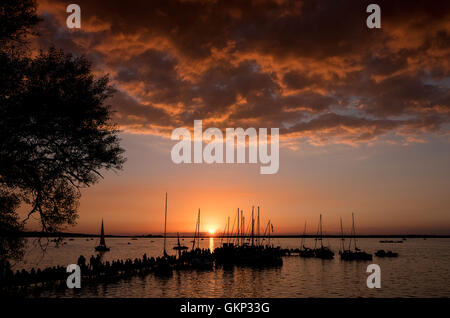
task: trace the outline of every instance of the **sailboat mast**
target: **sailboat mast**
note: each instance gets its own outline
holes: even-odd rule
[[[104,231],[103,218],[102,220],[101,230],[100,239],[100,245],[105,246],[106,246],[105,241],[104,235]]]
[[[240,238],[242,246],[244,243],[244,237],[245,233],[244,222],[243,210],[241,210],[241,236]]]
[[[352,213],[352,220],[353,234],[354,244],[355,250],[357,250],[356,239],[356,233],[355,226],[354,217],[354,213]]]
[[[197,235],[199,226],[198,222],[199,216],[197,213],[197,220],[195,222],[194,239],[192,241],[192,248],[194,251],[195,247],[195,244],[197,240]],[[198,209],[198,213],[200,213],[200,209]]]
[[[317,228],[317,230],[315,240],[314,249],[318,248],[317,247],[317,242],[319,239],[320,224],[320,220]]]
[[[237,244],[239,247],[240,233],[240,224],[239,226],[240,221],[240,217],[239,208],[237,210]]]
[[[260,243],[260,208],[258,205],[257,220],[257,245],[261,244]]]
[[[243,244],[247,243],[245,241],[246,230],[245,232],[245,218],[246,217],[242,216],[242,220],[243,224],[242,223],[243,233],[242,240],[242,244]]]
[[[230,218],[228,215],[227,230],[227,243],[229,243],[230,232],[229,231],[230,222]]]
[[[344,237],[343,228],[342,222],[342,218],[340,218],[340,222],[341,234],[342,251],[343,253],[345,249],[344,244],[344,239],[345,241]]]
[[[252,207],[252,222],[251,227],[252,225],[251,240],[251,245],[254,246],[254,207]]]
[[[301,248],[305,247],[304,246],[305,237],[306,233],[306,220],[305,222],[304,229],[302,238],[301,243]]]
[[[322,223],[322,216],[320,213],[320,238],[321,246],[323,249],[323,238]]]
[[[166,191],[165,200],[165,209],[164,226],[164,255],[166,255],[166,233],[167,217],[167,193]]]

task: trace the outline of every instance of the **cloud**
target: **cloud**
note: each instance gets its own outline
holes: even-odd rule
[[[82,11],[82,30],[70,30],[65,27],[66,10],[60,1],[39,0],[39,11],[44,17],[37,46],[44,47],[54,45],[76,54],[84,54],[92,61],[97,72],[109,74],[119,93],[110,101],[116,111],[115,118],[122,129],[136,133],[148,133],[168,136],[173,127],[192,127],[194,118],[216,127],[280,127],[282,136],[291,146],[294,141],[321,144],[333,142],[358,143],[375,141],[383,136],[394,136],[408,142],[423,141],[423,133],[440,133],[448,127],[450,110],[450,11],[446,1],[416,1],[406,4],[390,1],[378,1],[382,11],[382,29],[370,30],[365,25],[367,1],[296,1],[280,0],[248,1],[237,0],[219,1],[193,1],[179,0],[118,2],[79,1]]]

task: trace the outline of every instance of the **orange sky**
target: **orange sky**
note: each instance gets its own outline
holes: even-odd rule
[[[213,230],[222,231],[229,215],[233,223],[238,207],[244,210],[245,220],[250,220],[252,206],[261,206],[261,226],[271,219],[276,234],[302,234],[305,220],[308,225],[308,233],[316,232],[319,214],[323,214],[325,231],[330,234],[339,232],[339,217],[343,219],[344,227],[348,232],[351,222],[351,212],[355,213],[358,232],[362,234],[422,233],[449,234],[450,225],[449,170],[450,149],[440,142],[399,147],[380,144],[369,147],[333,146],[323,147],[305,146],[298,150],[282,149],[280,156],[280,172],[274,175],[260,175],[258,165],[209,165],[205,164],[177,165],[170,161],[170,146],[175,143],[151,136],[123,135],[123,144],[127,151],[128,160],[123,171],[116,174],[108,173],[103,181],[82,192],[78,225],[70,230],[74,232],[96,233],[103,217],[108,233],[123,234],[138,234],[159,233],[163,232],[164,192],[168,191],[168,233],[194,231],[198,207],[201,208],[201,231]]]

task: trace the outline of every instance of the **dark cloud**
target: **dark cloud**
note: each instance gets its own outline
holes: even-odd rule
[[[449,121],[450,107],[450,7],[447,1],[417,1],[405,3],[394,1],[377,1],[382,9],[382,29],[370,31],[365,25],[367,1],[299,1],[277,0],[251,1],[234,0],[220,1],[169,0],[153,1],[79,1],[82,11],[82,29],[77,31],[65,29],[65,1],[40,0],[40,11],[44,16],[39,46],[44,47],[54,45],[75,53],[87,55],[99,72],[108,72],[120,91],[111,102],[117,112],[115,117],[124,129],[140,132],[168,134],[173,127],[192,126],[193,119],[204,119],[218,127],[280,127],[285,137],[324,141],[363,142],[391,133],[402,136],[441,131]]]

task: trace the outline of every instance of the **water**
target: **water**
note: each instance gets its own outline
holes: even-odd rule
[[[401,244],[387,244],[379,243],[379,239],[359,239],[359,248],[372,253],[379,249],[389,249],[399,253],[399,258],[376,258],[367,262],[342,262],[338,256],[334,260],[304,259],[297,256],[283,257],[283,266],[279,268],[262,269],[246,268],[237,268],[226,270],[218,268],[213,271],[175,271],[171,278],[160,278],[150,275],[121,280],[117,282],[83,287],[79,290],[66,289],[55,291],[47,291],[40,295],[46,297],[215,297],[450,297],[450,239],[409,239]],[[51,242],[44,254],[34,239],[28,239],[24,261],[15,265],[16,269],[23,268],[27,269],[75,263],[80,254],[88,258],[96,254],[93,249],[98,240],[88,241],[84,238],[76,238],[72,240],[65,239],[66,244],[57,248]],[[107,238],[107,243],[111,248],[111,252],[105,253],[103,260],[109,260],[141,257],[145,253],[149,256],[161,256],[164,239],[158,238],[140,238],[136,240],[125,238]],[[381,289],[366,288],[367,265],[372,263],[381,265]],[[274,240],[274,244],[286,248],[298,248],[300,239],[283,238]],[[220,239],[206,238],[201,241],[200,247],[212,249],[220,244]],[[337,255],[340,239],[325,239],[325,243],[329,244]],[[176,253],[171,249],[176,243],[176,239],[168,239],[167,244],[169,252]],[[191,246],[191,239],[185,239],[182,244]],[[307,240],[305,245],[313,244],[313,240]]]

